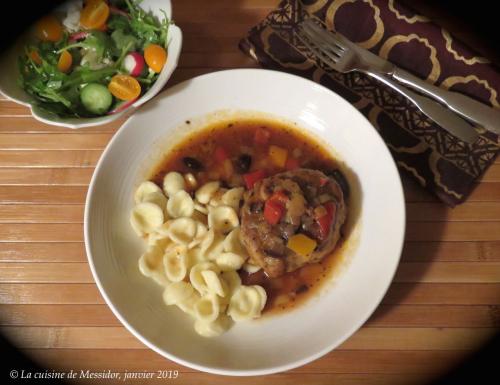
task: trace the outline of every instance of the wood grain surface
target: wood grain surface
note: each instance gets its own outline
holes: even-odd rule
[[[103,126],[73,130],[46,125],[31,118],[29,110],[0,96],[0,332],[43,367],[52,370],[83,370],[120,372],[178,370],[180,376],[174,380],[149,379],[143,383],[212,384],[421,384],[453,367],[497,332],[500,325],[500,159],[487,171],[466,203],[454,209],[447,208],[409,179],[403,177],[407,212],[407,234],[401,263],[391,286],[382,303],[366,324],[336,350],[308,365],[277,375],[237,379],[198,372],[169,361],[145,347],[123,327],[105,304],[95,285],[86,259],[83,241],[83,213],[87,188],[95,165],[107,144],[124,120]],[[259,21],[277,4],[279,0],[173,0],[174,20],[183,30],[185,38],[180,64],[168,86],[197,75],[227,68],[256,67],[255,63],[238,50],[237,43],[250,27]],[[122,381],[103,380],[99,383],[118,383]]]

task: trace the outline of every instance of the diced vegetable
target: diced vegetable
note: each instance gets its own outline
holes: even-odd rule
[[[221,146],[217,146],[214,153],[215,158],[217,162],[222,163],[229,158],[229,156],[225,148]]]
[[[108,112],[108,115],[110,115],[121,112],[131,106],[137,99],[137,98],[127,101],[121,101],[117,103],[114,109]]]
[[[255,183],[265,178],[266,176],[266,172],[262,170],[258,170],[253,172],[245,174],[243,176],[247,189],[252,189]]]
[[[228,157],[228,159],[224,160],[223,165],[224,173],[226,180],[230,179],[234,173],[234,169],[231,161]]]
[[[203,165],[195,158],[191,157],[184,157],[183,159],[183,163],[184,163],[186,167],[194,171],[199,171],[203,169]]]
[[[42,63],[42,60],[37,50],[32,50],[29,55],[31,59],[35,63],[39,65],[43,64]]]
[[[288,196],[282,191],[281,190],[273,193],[269,200],[273,200],[278,202],[284,205],[290,200]]]
[[[102,114],[107,112],[112,103],[112,98],[111,94],[105,86],[101,84],[95,83],[89,83],[81,90],[80,97],[82,103],[87,110],[95,114]]]
[[[43,41],[47,41],[56,42],[60,40],[63,36],[63,29],[61,24],[55,16],[51,15],[47,15],[38,20],[38,21],[35,25],[35,33],[38,38]]]
[[[267,222],[272,225],[275,225],[279,223],[285,212],[285,207],[277,200],[269,199],[265,202],[264,209],[264,217]]]
[[[288,170],[294,170],[300,167],[299,161],[297,159],[293,158],[288,158],[286,161],[285,168]]]
[[[263,145],[261,146],[267,145],[268,142],[270,138],[271,134],[269,131],[262,127],[259,127],[255,132],[254,139],[254,143],[258,145]]]
[[[80,16],[80,23],[84,28],[91,29],[98,29],[105,25],[110,13],[109,8],[105,1],[101,0],[97,1],[89,1],[82,10]]]
[[[69,36],[68,41],[71,43],[84,39],[88,36],[89,32],[85,31],[80,31],[75,33],[74,33]]]
[[[143,56],[138,52],[129,52],[125,57],[123,63],[123,68],[132,76],[137,77],[141,75],[145,67],[145,62]]]
[[[288,155],[288,151],[285,149],[278,146],[272,145],[269,147],[269,151],[268,153],[271,160],[274,165],[283,168],[285,167]]]
[[[252,157],[247,154],[243,154],[239,156],[235,162],[235,165],[238,172],[242,174],[243,173],[247,173],[250,168],[252,161]]]
[[[317,217],[316,220],[318,224],[320,232],[321,239],[325,239],[328,235],[330,231],[336,211],[336,205],[330,201],[323,205],[326,212],[325,214]]]
[[[140,95],[141,91],[141,87],[138,81],[134,78],[132,76],[119,74],[114,76],[113,77],[108,85],[109,91],[117,98],[121,100],[131,100],[136,98]]]
[[[328,179],[326,178],[320,178],[320,185],[321,187],[325,186],[328,182]]]
[[[287,247],[296,253],[306,258],[310,256],[315,249],[317,245],[317,241],[314,240],[303,234],[299,233],[294,235],[289,238],[287,243]]]
[[[73,59],[71,54],[66,50],[63,50],[59,58],[57,66],[60,71],[65,73],[69,71],[72,65]]]
[[[147,64],[154,72],[159,73],[162,69],[167,59],[167,53],[164,48],[157,44],[150,44],[145,48],[144,53],[145,60]]]

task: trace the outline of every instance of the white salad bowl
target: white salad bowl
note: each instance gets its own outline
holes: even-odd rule
[[[180,28],[173,24],[170,24],[166,44],[168,48],[168,57],[165,65],[152,87],[143,95],[132,104],[126,108],[118,112],[98,117],[86,118],[61,117],[37,107],[33,96],[24,91],[18,84],[19,73],[18,60],[19,56],[23,53],[24,47],[29,38],[28,33],[22,36],[15,42],[11,48],[0,57],[0,92],[9,99],[15,102],[29,107],[34,118],[45,123],[58,126],[62,126],[75,129],[85,127],[105,124],[113,121],[130,112],[143,104],[158,94],[168,81],[177,66],[182,46],[182,33]],[[160,10],[164,10],[170,20],[172,19],[172,9],[170,0],[143,0],[140,5],[144,9],[151,12],[160,19],[164,17]],[[65,7],[64,3],[61,7]]]
[[[252,69],[242,69],[217,72],[195,78],[174,86],[146,105],[125,123],[109,144],[97,166],[88,191],[85,213],[85,242],[89,263],[96,282],[107,303],[126,328],[147,346],[167,358],[188,367],[216,374],[241,376],[271,374],[298,367],[322,356],[337,347],[357,330],[368,318],[379,304],[391,282],[399,261],[405,230],[405,208],[400,177],[389,151],[373,126],[345,100],[326,88],[311,81],[281,72]],[[192,318],[175,307],[167,307],[162,300],[162,287],[139,272],[138,259],[145,249],[144,241],[138,238],[128,223],[136,187],[150,176],[155,165],[176,141],[215,119],[236,119],[243,116],[265,116],[296,124],[318,139],[345,163],[353,196],[357,202],[347,241],[350,245],[337,272],[304,304],[292,310],[237,324],[220,337],[206,338],[195,334]]]

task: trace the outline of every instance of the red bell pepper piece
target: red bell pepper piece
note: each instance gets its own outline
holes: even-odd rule
[[[258,170],[253,172],[245,174],[243,176],[247,189],[252,189],[255,183],[265,178],[266,176],[266,172],[262,170]]]
[[[297,159],[293,158],[288,158],[286,162],[285,167],[288,170],[292,170],[296,169],[300,167],[299,161]]]
[[[269,131],[261,127],[258,127],[254,135],[254,143],[258,145],[267,145],[268,142],[270,138],[271,134]]]
[[[229,158],[229,156],[225,148],[220,146],[216,147],[214,155],[217,162],[222,163],[227,159]]]
[[[316,219],[317,222],[319,226],[320,234],[320,235],[322,239],[326,238],[330,230],[336,211],[336,205],[332,202],[327,202],[324,206],[326,210],[326,214]]]
[[[264,217],[269,224],[274,225],[278,224],[285,212],[285,207],[276,199],[269,199],[265,202],[264,211]]]

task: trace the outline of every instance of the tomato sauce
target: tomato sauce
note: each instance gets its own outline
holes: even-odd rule
[[[215,123],[193,133],[172,148],[154,171],[150,179],[161,186],[165,174],[171,171],[177,171],[184,174],[192,173],[200,186],[209,181],[220,180],[227,187],[245,186],[244,174],[262,171],[268,176],[297,167],[317,169],[326,173],[340,169],[342,164],[332,156],[328,150],[314,139],[300,131],[297,127],[272,120],[262,120],[243,119]],[[331,278],[334,271],[341,261],[345,243],[342,236],[334,252],[318,263],[307,265],[293,272],[271,279],[261,270],[251,275],[242,271],[240,275],[244,284],[248,285],[257,284],[265,288],[268,298],[264,314],[273,313],[295,307],[311,297],[323,283]],[[270,145],[286,150],[288,164],[283,167],[278,166],[271,160],[269,152]],[[248,157],[252,158],[248,165]]]

